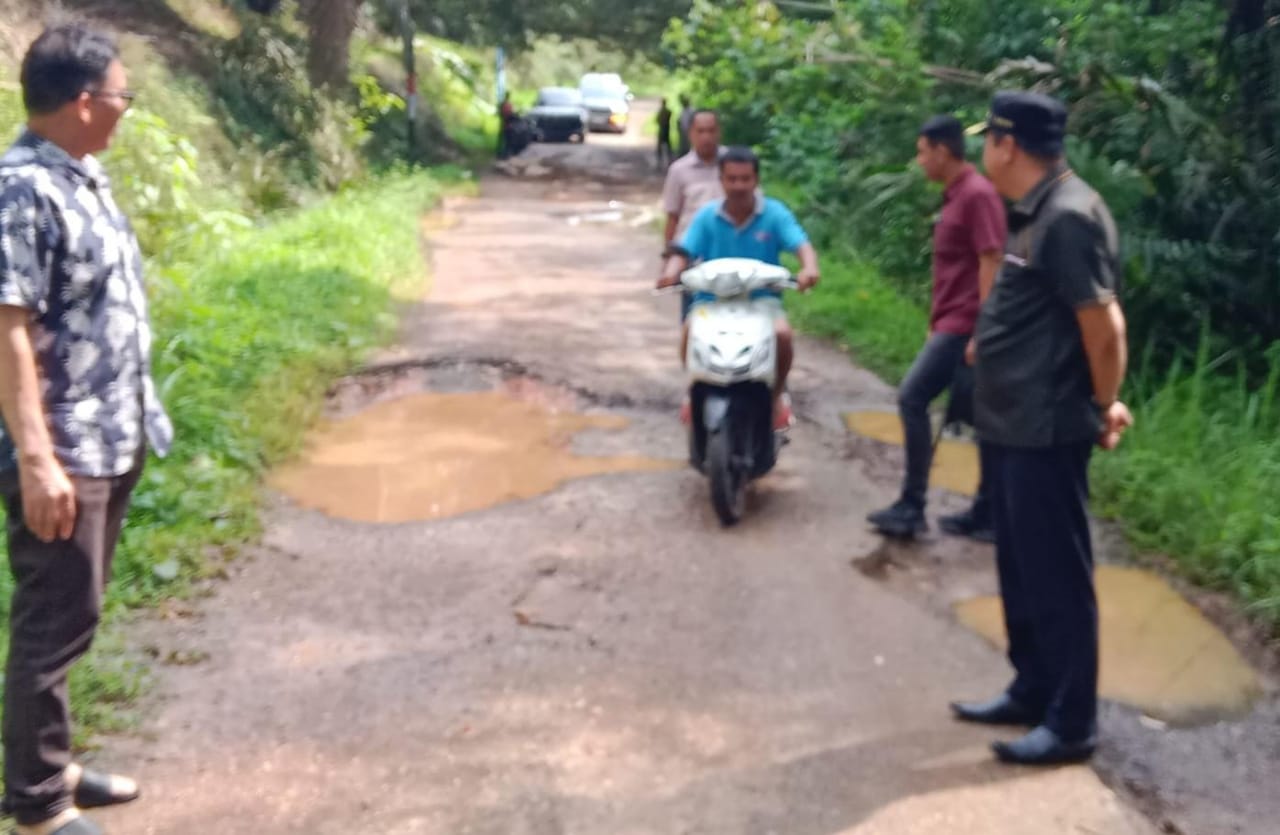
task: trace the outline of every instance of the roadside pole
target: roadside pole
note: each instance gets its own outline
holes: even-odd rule
[[[496,103],[500,105],[506,92],[506,57],[504,48],[500,46],[496,50],[496,71],[495,75],[496,79]]]

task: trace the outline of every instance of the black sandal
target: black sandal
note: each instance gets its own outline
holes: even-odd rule
[[[53,835],[104,835],[103,830],[92,821],[82,816],[60,827],[51,834]]]
[[[113,791],[111,775],[87,769],[84,769],[73,795],[73,802],[78,809],[90,809],[118,805],[134,801],[141,795],[138,789],[128,793],[121,793]],[[79,835],[78,831],[74,830],[67,835]],[[59,835],[60,831],[54,835]]]

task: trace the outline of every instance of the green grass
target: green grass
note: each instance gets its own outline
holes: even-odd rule
[[[156,378],[178,433],[173,455],[161,462],[152,461],[137,492],[119,551],[107,608],[109,622],[128,609],[186,593],[194,580],[217,573],[222,563],[259,532],[260,483],[267,468],[294,453],[322,405],[327,385],[394,333],[397,300],[419,295],[426,277],[420,248],[420,218],[459,171],[441,171],[394,175],[284,217],[266,228],[245,233],[195,261],[152,270]],[[140,685],[140,669],[126,662],[110,637],[73,673],[73,707],[81,733],[112,728],[120,721],[119,706],[132,700]],[[7,646],[7,609],[12,588],[6,565],[0,571],[0,646]]]
[[[1120,519],[1128,536],[1140,548],[1170,554],[1193,580],[1236,594],[1261,620],[1280,629],[1280,505],[1280,409],[1275,401],[1280,372],[1280,350],[1272,351],[1270,379],[1260,388],[1248,386],[1244,372],[1233,375],[1216,368],[1203,349],[1191,369],[1180,366],[1160,377],[1139,370],[1127,386],[1125,396],[1134,406],[1136,424],[1115,453],[1095,455],[1093,470],[1096,511]]]
[[[787,302],[789,318],[801,330],[834,340],[850,352],[855,361],[894,384],[903,377],[927,337],[928,317],[924,310],[898,293],[876,269],[853,256],[836,250],[821,252],[822,283],[813,292],[805,295],[789,294]]]

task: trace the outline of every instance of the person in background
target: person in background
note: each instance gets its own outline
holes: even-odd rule
[[[671,245],[682,237],[698,211],[711,202],[724,198],[719,161],[722,151],[719,118],[715,111],[703,110],[695,113],[691,121],[693,152],[680,157],[671,164],[668,170],[664,187],[663,204],[667,217],[664,233],[664,258],[668,255]],[[692,296],[686,293],[682,297],[681,317],[683,322],[692,303]]]
[[[506,159],[511,156],[512,143],[511,139],[512,123],[516,116],[515,108],[511,102],[509,93],[504,93],[503,98],[499,106],[498,113],[500,121],[498,136],[498,159]]]
[[[696,111],[688,94],[680,96],[681,110],[677,121],[679,144],[678,155],[682,157],[690,152],[692,145],[692,122]]]
[[[5,676],[3,725],[5,804],[21,835],[95,835],[101,831],[79,810],[133,800],[139,793],[133,780],[89,771],[72,762],[67,673],[92,643],[130,497],[140,477],[148,448],[163,456],[174,436],[151,375],[151,336],[139,245],[94,154],[105,150],[134,97],[112,38],[80,23],[48,28],[33,43],[22,62],[21,81],[28,127],[0,160],[0,437],[0,492],[7,505],[10,566],[14,581],[9,652]]]
[[[1014,764],[1046,765],[1087,760],[1096,748],[1098,621],[1088,505],[1088,467],[1093,448],[1113,449],[1133,420],[1129,410],[1118,398],[1127,367],[1126,324],[1117,296],[1121,274],[1118,230],[1101,196],[1070,169],[1063,158],[1068,110],[1058,100],[1036,93],[1004,92],[995,95],[985,126],[984,166],[996,189],[1010,201],[1009,236],[1001,269],[977,322],[974,410],[995,528],[997,567],[1014,679],[1006,690],[989,702],[952,704],[957,719],[980,723],[1031,727],[1023,738],[993,744],[998,759]]]
[[[664,98],[657,114],[656,119],[658,129],[656,155],[658,167],[664,169],[672,163],[673,157],[673,152],[671,140],[671,129],[673,117],[673,113],[668,106],[667,102]]]
[[[899,409],[905,441],[906,469],[900,498],[891,506],[868,515],[868,521],[887,536],[910,537],[927,529],[925,510],[934,447],[929,405],[953,384],[964,367],[966,348],[972,340],[980,305],[990,291],[1003,255],[1006,231],[1004,203],[990,182],[966,161],[964,126],[951,115],[933,117],[922,126],[916,141],[916,161],[927,178],[944,186],[942,210],[933,230],[933,288],[929,336],[899,389]],[[939,520],[944,530],[989,542],[994,540],[988,507],[981,486],[971,510]]]

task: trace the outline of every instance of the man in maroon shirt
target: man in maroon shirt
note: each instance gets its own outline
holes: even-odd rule
[[[929,338],[904,380],[899,391],[899,409],[904,432],[907,465],[901,497],[890,507],[868,515],[868,521],[886,535],[906,537],[928,530],[925,515],[926,496],[933,453],[933,435],[928,409],[932,401],[950,387],[966,360],[980,306],[992,286],[1002,258],[1006,234],[1005,205],[992,185],[966,161],[963,125],[952,116],[936,116],[924,124],[917,138],[917,162],[930,180],[945,184],[942,212],[934,228],[933,293]],[[939,520],[945,531],[992,542],[994,538],[981,489],[971,510]]]

